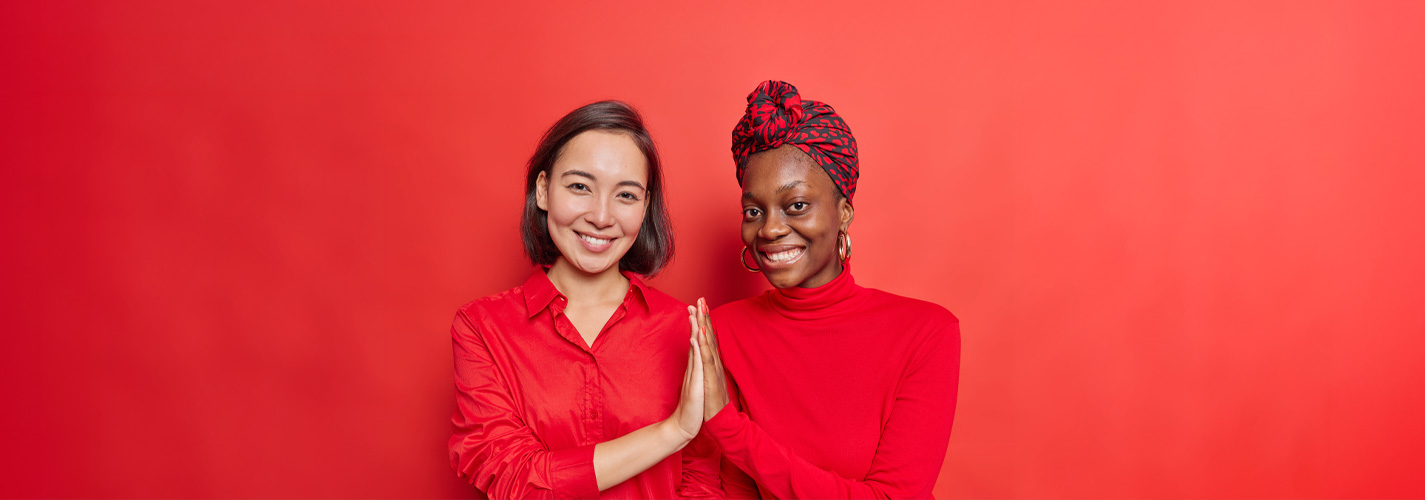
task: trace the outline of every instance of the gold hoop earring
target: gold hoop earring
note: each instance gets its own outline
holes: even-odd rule
[[[851,256],[852,250],[851,240],[848,233],[841,231],[838,236],[838,252],[842,262],[844,262]]]
[[[740,255],[740,261],[742,265],[747,271],[752,272],[761,272],[761,268],[755,268],[749,265],[748,265],[746,257],[750,254],[750,248],[745,246],[744,245],[744,251]]]

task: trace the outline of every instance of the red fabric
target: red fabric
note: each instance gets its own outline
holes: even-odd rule
[[[945,456],[954,415],[958,380],[960,337],[957,317],[939,305],[857,286],[848,270],[821,288],[776,290],[717,308],[711,316],[733,392],[730,403],[703,427],[719,444],[724,458],[723,481],[728,497],[823,498],[929,498]]]
[[[687,361],[689,328],[685,304],[645,284],[635,275],[624,273],[631,283],[627,297],[589,347],[563,312],[566,300],[538,268],[522,286],[471,302],[458,310],[452,329],[457,404],[449,446],[452,468],[489,498],[627,498],[721,497],[715,445],[697,442],[622,483],[599,493],[592,462],[594,446],[668,417],[676,406]]]
[[[763,82],[748,95],[745,113],[732,132],[732,149],[737,179],[741,186],[747,161],[752,154],[790,144],[804,152],[818,165],[825,170],[839,190],[849,201],[853,200],[859,176],[859,165],[856,141],[848,126],[832,107],[822,102],[801,99],[796,87],[786,82],[769,80]]]

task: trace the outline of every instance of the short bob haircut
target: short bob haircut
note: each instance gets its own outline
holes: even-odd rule
[[[548,176],[566,144],[581,133],[592,130],[598,130],[622,133],[631,138],[646,158],[648,165],[647,207],[641,229],[634,243],[619,262],[619,269],[646,276],[654,276],[673,259],[674,251],[672,226],[665,203],[660,157],[640,114],[631,105],[615,100],[606,100],[585,105],[569,113],[556,122],[542,137],[527,166],[526,201],[521,220],[521,232],[526,253],[535,265],[551,266],[561,254],[548,233],[548,212],[538,207],[536,193],[538,176],[542,171]]]

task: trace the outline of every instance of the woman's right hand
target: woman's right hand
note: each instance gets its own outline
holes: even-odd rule
[[[665,422],[675,429],[685,441],[691,441],[698,433],[703,422],[704,400],[705,394],[703,378],[703,368],[701,348],[699,344],[700,336],[700,326],[696,307],[689,306],[690,346],[688,361],[678,404],[673,413]]]

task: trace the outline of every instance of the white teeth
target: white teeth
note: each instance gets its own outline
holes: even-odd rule
[[[803,249],[798,248],[775,253],[768,254],[764,253],[768,260],[778,263],[790,261],[790,260],[794,259],[802,253]]]
[[[601,239],[595,238],[585,235],[580,234],[579,237],[593,245],[601,245],[609,243],[612,239]]]

